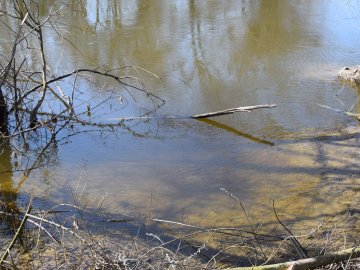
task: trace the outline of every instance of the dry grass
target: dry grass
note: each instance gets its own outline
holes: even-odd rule
[[[5,269],[219,269],[243,265],[257,265],[299,259],[299,246],[304,249],[309,257],[327,253],[356,245],[356,238],[349,237],[349,230],[355,230],[359,220],[359,216],[351,212],[345,214],[335,225],[331,222],[319,222],[315,228],[301,235],[296,235],[279,225],[271,232],[266,232],[259,229],[239,227],[227,228],[203,228],[179,222],[153,219],[150,226],[146,226],[145,222],[137,222],[130,219],[109,217],[104,212],[100,213],[94,210],[87,210],[75,205],[65,204],[59,204],[45,211],[34,210],[26,216],[26,226],[20,235],[6,260],[1,266]],[[1,212],[3,232],[14,231],[25,215],[19,213]],[[322,268],[324,269],[359,269],[359,261],[354,260]],[[3,234],[2,241],[2,255],[13,239],[13,234]],[[294,239],[298,240],[298,244],[294,244]]]
[[[73,205],[64,204],[54,207],[49,210],[27,215],[26,227],[18,238],[7,259],[1,266],[6,269],[193,269],[198,269],[202,267],[196,259],[197,252],[186,255],[182,251],[183,247],[179,245],[177,249],[171,248],[157,236],[150,233],[144,234],[140,225],[132,224],[131,226],[138,226],[139,232],[136,236],[123,227],[115,230],[101,229],[97,226],[97,233],[92,233],[89,228],[92,227],[90,220],[94,218],[101,224],[105,222],[114,223],[114,220],[105,220],[99,221],[99,216],[91,213]],[[8,235],[2,239],[2,254],[4,254],[10,242],[15,240]],[[2,212],[2,216],[8,217],[10,214]],[[19,216],[14,219],[18,220]]]

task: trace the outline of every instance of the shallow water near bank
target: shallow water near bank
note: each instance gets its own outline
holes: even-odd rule
[[[343,85],[336,80],[337,71],[344,66],[360,64],[355,59],[360,59],[359,8],[358,2],[328,1],[270,1],[205,1],[157,1],[152,3],[141,1],[122,1],[119,6],[110,1],[84,1],[79,4],[69,3],[68,9],[64,9],[62,33],[77,46],[70,45],[54,33],[47,33],[47,51],[53,71],[68,72],[79,67],[104,65],[110,68],[126,65],[141,67],[157,74],[158,78],[139,68],[133,69],[130,74],[139,77],[153,93],[166,100],[166,104],[157,109],[155,116],[149,119],[136,119],[127,123],[131,128],[112,131],[80,133],[52,150],[54,161],[51,166],[35,170],[24,182],[20,172],[13,172],[12,155],[7,148],[2,156],[2,171],[11,171],[2,175],[2,190],[8,191],[16,202],[18,193],[30,193],[47,201],[57,202],[72,201],[73,191],[78,200],[95,207],[101,204],[111,213],[134,217],[142,217],[151,213],[152,217],[179,221],[205,227],[247,225],[238,203],[229,193],[240,199],[249,214],[261,223],[275,223],[272,205],[274,200],[283,221],[300,228],[310,228],[323,218],[332,217],[347,211],[351,203],[358,198],[360,182],[359,143],[358,122],[350,117],[318,105],[357,112],[359,103],[357,93],[347,86],[335,97]],[[104,91],[113,91],[119,96],[108,104],[92,111],[92,118],[110,123],[147,112],[154,106],[147,98],[136,95],[134,99],[111,83],[99,80],[99,84],[106,84]],[[208,121],[189,119],[190,115],[240,106],[277,103],[276,108],[218,117]],[[92,94],[93,88],[83,82],[79,88]],[[355,129],[351,137],[344,136],[349,125]],[[69,34],[75,25],[78,37]],[[45,15],[47,4],[42,4]]]

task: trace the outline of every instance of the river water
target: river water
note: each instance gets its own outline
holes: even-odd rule
[[[250,1],[184,1],[143,1],[139,0],[105,1],[69,1],[63,10],[59,26],[62,37],[51,31],[46,32],[46,51],[50,68],[58,74],[79,68],[105,66],[110,69],[126,65],[140,67],[130,69],[129,74],[142,80],[150,91],[166,101],[151,119],[138,119],[129,123],[131,129],[118,129],[112,132],[82,133],[67,139],[67,143],[55,149],[53,154],[56,161],[53,165],[35,171],[22,183],[20,173],[3,175],[3,188],[11,185],[16,192],[32,193],[34,197],[53,202],[72,202],[73,195],[85,204],[100,205],[112,213],[134,217],[148,215],[203,226],[234,226],[246,223],[239,204],[229,193],[240,199],[247,212],[260,223],[275,219],[272,208],[273,199],[284,222],[305,222],[310,229],[320,219],[346,212],[359,191],[360,177],[358,132],[346,140],[333,138],[307,139],[311,134],[328,135],[358,127],[358,122],[349,116],[323,107],[327,106],[342,110],[358,111],[358,97],[356,91],[345,85],[343,90],[335,96],[343,86],[336,78],[338,70],[344,66],[359,64],[360,54],[360,7],[358,1],[331,1],[327,0],[299,1],[278,0]],[[120,119],[144,114],[154,107],[148,98],[135,95],[136,102],[126,91],[111,83],[107,87],[117,94],[119,98],[110,102],[112,109],[106,114],[103,106],[92,111],[93,119],[113,123]],[[204,121],[189,119],[191,115],[241,106],[277,103],[275,108],[217,117]],[[81,91],[93,94],[93,87],[83,82],[79,87]],[[46,15],[50,6],[45,0],[40,10]],[[10,167],[8,159],[1,164]],[[109,83],[99,79],[99,84]]]

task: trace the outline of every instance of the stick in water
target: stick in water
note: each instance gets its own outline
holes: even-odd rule
[[[206,118],[223,115],[230,114],[237,112],[251,112],[252,110],[264,108],[272,108],[276,106],[276,104],[266,104],[262,105],[244,106],[242,107],[232,108],[220,111],[212,112],[201,114],[195,115],[190,118],[197,119],[202,118]]]

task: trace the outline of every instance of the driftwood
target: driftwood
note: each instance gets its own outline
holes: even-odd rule
[[[276,106],[276,104],[264,104],[266,105],[261,105],[245,106],[241,107],[233,108],[228,109],[219,111],[206,113],[202,114],[195,115],[190,118],[196,119],[203,118],[209,118],[211,117],[223,115],[230,114],[237,112],[251,112],[252,110],[264,108],[272,108]]]
[[[231,268],[228,270],[300,270],[313,269],[324,266],[329,265],[333,263],[336,263],[360,257],[360,247],[352,248],[320,256],[294,261],[276,264],[259,266],[249,267],[245,267]]]

